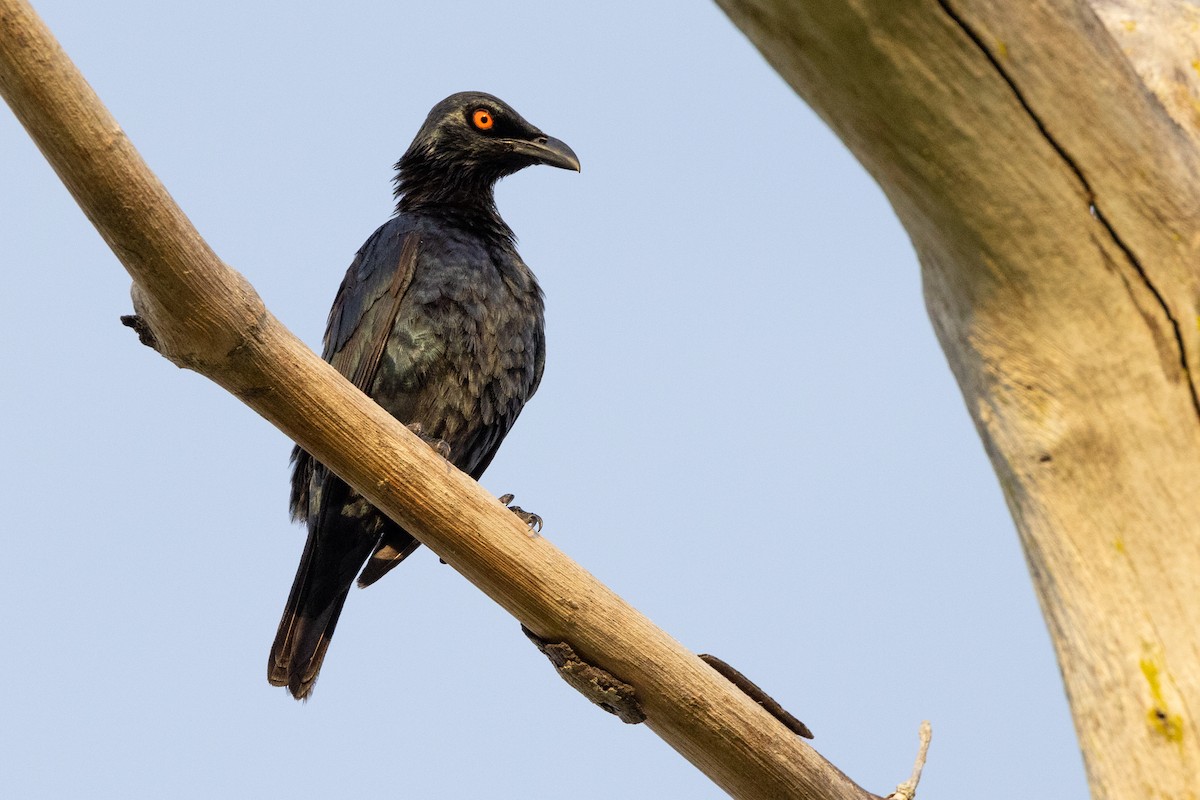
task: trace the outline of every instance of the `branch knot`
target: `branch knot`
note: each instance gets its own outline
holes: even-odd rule
[[[565,681],[595,704],[629,724],[637,724],[645,721],[646,717],[637,700],[635,687],[620,680],[605,670],[584,661],[567,642],[551,642],[539,637],[522,624],[522,631],[551,662]]]

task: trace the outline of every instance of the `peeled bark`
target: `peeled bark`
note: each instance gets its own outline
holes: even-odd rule
[[[1193,797],[1200,781],[1200,579],[1200,316],[1196,305],[1200,292],[1200,10],[1184,2],[925,0],[717,0],[781,75],[826,120],[883,188],[912,240],[922,266],[927,307],[1012,511],[1061,666],[1094,798]]]

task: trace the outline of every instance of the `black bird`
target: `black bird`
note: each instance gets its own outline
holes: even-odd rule
[[[328,318],[323,357],[390,413],[444,452],[459,469],[478,479],[540,381],[544,363],[543,298],[535,277],[516,252],[513,232],[498,215],[493,192],[496,181],[535,163],[579,171],[579,161],[568,145],[543,133],[498,98],[478,91],[454,94],[436,105],[396,166],[397,214],[373,234],[359,250],[340,287]],[[310,694],[355,575],[361,587],[376,581],[416,549],[420,543],[297,446],[292,455],[291,513],[295,520],[307,523],[308,538],[269,659],[268,680],[301,700]]]

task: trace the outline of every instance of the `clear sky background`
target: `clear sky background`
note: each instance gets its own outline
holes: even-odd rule
[[[689,647],[723,656],[771,693],[816,732],[814,747],[864,787],[884,795],[909,774],[922,718],[934,724],[922,800],[1085,798],[1083,769],[1056,664],[1010,517],[922,306],[919,270],[907,238],[875,183],[711,3],[382,3],[206,2],[40,0],[36,5],[136,145],[219,255],[244,274],[285,324],[318,350],[330,301],[356,249],[391,212],[391,168],[434,103],[459,89],[489,90],[579,153],[582,174],[535,167],[504,181],[497,199],[546,292],[549,351],[545,380],[482,482],[546,518],[545,535]],[[312,701],[302,706],[265,682],[266,658],[304,540],[286,514],[289,440],[220,388],[143,348],[117,318],[130,310],[127,276],[8,111],[0,111],[0,258],[4,264],[3,509],[0,796],[15,798],[145,797],[710,798],[724,795],[653,734],[596,710],[560,680],[507,614],[424,548],[377,586],[351,595]]]

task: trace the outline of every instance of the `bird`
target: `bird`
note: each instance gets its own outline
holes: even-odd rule
[[[493,191],[498,180],[537,163],[579,172],[579,159],[566,143],[547,135],[498,98],[483,92],[460,92],[437,103],[394,168],[396,213],[370,236],[355,256],[333,301],[324,338],[323,357],[355,385],[471,477],[478,480],[541,380],[545,362],[544,299],[536,277],[517,252],[514,233],[499,215]],[[297,445],[292,452],[290,508],[293,519],[306,525],[308,537],[269,657],[268,680],[301,701],[310,697],[343,606],[355,579],[362,588],[373,584],[415,550],[420,543]]]

